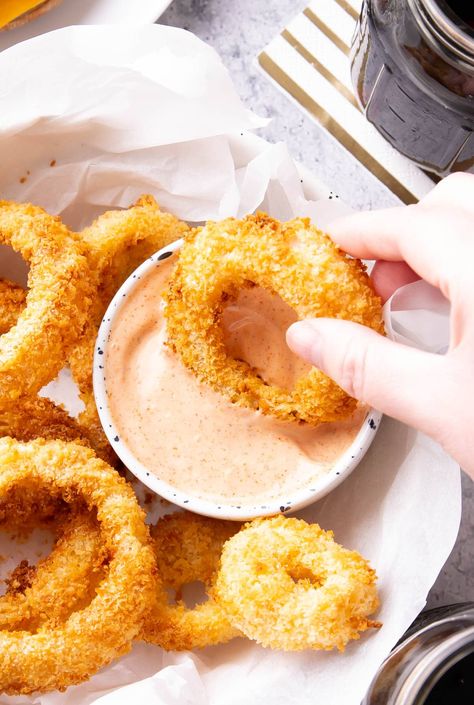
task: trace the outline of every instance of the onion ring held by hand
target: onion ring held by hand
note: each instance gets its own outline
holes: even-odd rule
[[[304,421],[314,425],[326,421],[336,421],[351,414],[357,403],[322,372],[314,368],[297,381],[292,391],[268,384],[246,362],[230,358],[226,349],[223,330],[220,321],[225,305],[236,297],[240,288],[258,285],[278,295],[302,318],[320,316],[348,319],[382,332],[381,301],[375,294],[362,264],[341,252],[329,237],[311,225],[308,219],[298,219],[281,224],[262,213],[241,220],[229,219],[194,230],[185,240],[165,298],[169,346],[179,354],[184,364],[194,372],[198,379],[230,399],[234,403],[274,415],[285,421]]]
[[[226,642],[240,634],[230,624],[219,604],[210,595],[207,601],[189,610],[180,598],[181,589],[187,584],[197,581],[204,583],[207,592],[211,591],[219,563],[222,547],[226,540],[241,527],[238,523],[211,519],[186,512],[169,515],[162,518],[152,530],[157,567],[162,583],[157,584],[156,604],[152,613],[145,623],[145,629],[141,636],[146,641],[160,646],[168,650],[188,650]],[[176,590],[176,604],[169,604],[163,587]]]
[[[0,205],[0,243],[8,245],[21,254],[30,265],[26,303],[15,325],[0,338],[0,400],[4,401],[16,399],[23,395],[33,396],[46,384],[56,377],[69,353],[81,334],[88,315],[92,292],[87,261],[82,253],[82,246],[58,218],[49,215],[41,209],[30,204],[19,204],[2,201]]]
[[[23,443],[4,437],[0,442],[0,512],[4,502],[8,505],[10,493],[23,489],[48,491],[53,500],[61,500],[67,504],[84,502],[88,511],[97,513],[102,544],[110,559],[105,577],[97,587],[95,595],[89,605],[72,613],[64,622],[41,625],[34,633],[22,631],[0,631],[0,690],[12,694],[29,693],[54,689],[63,690],[70,685],[82,681],[115,658],[128,651],[132,641],[142,627],[142,621],[153,599],[155,588],[155,562],[143,513],[130,486],[112,468],[96,457],[91,450],[73,443],[39,440]]]
[[[288,650],[317,649],[344,649],[349,640],[359,638],[360,632],[380,625],[367,617],[377,609],[379,603],[375,583],[375,572],[357,552],[347,550],[334,542],[332,532],[323,531],[318,525],[291,518],[279,517],[254,520],[226,543],[222,552],[221,565],[215,584],[215,596],[227,613],[232,624],[250,638],[267,647]]]

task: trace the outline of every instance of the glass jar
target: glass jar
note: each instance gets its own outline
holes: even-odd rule
[[[381,666],[364,700],[362,705],[471,705],[474,701],[474,602],[449,606],[422,613]]]
[[[474,171],[474,2],[435,0],[364,0],[351,51],[351,73],[356,96],[368,119],[393,146],[423,168],[442,176],[457,170]]]

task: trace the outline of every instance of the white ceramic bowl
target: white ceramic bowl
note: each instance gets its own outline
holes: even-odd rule
[[[353,442],[326,475],[306,488],[296,491],[291,495],[286,494],[277,500],[272,500],[265,504],[246,505],[220,504],[205,500],[186,493],[161,480],[137,458],[123,441],[108,407],[106,357],[105,353],[116,316],[127,297],[139,283],[141,278],[180,248],[182,241],[177,241],[159,251],[143,263],[124,283],[111,302],[100,327],[95,349],[93,375],[95,397],[100,418],[105,432],[113,448],[128,469],[149,488],[167,500],[186,509],[206,516],[236,520],[243,520],[282,513],[289,513],[302,508],[325,496],[345,479],[361,461],[374,438],[382,417],[379,411],[369,410]]]

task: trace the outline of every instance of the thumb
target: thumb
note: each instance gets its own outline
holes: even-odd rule
[[[446,407],[447,398],[451,397],[445,369],[445,358],[393,342],[370,329],[352,322],[335,319],[317,318],[294,323],[287,331],[287,343],[292,350],[331,377],[350,395],[389,415],[432,435],[438,435],[440,410]]]

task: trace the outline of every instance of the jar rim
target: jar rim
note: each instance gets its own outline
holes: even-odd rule
[[[408,676],[397,695],[395,705],[422,705],[436,684],[449,669],[464,658],[474,652],[474,626],[469,626],[452,635],[428,651]]]
[[[466,23],[456,23],[453,18],[454,13],[450,13],[448,5],[444,11],[442,5],[447,4],[442,0],[407,0],[420,27],[424,32],[425,36],[432,44],[434,38],[457,59],[462,61],[470,70],[474,69],[474,33]]]

